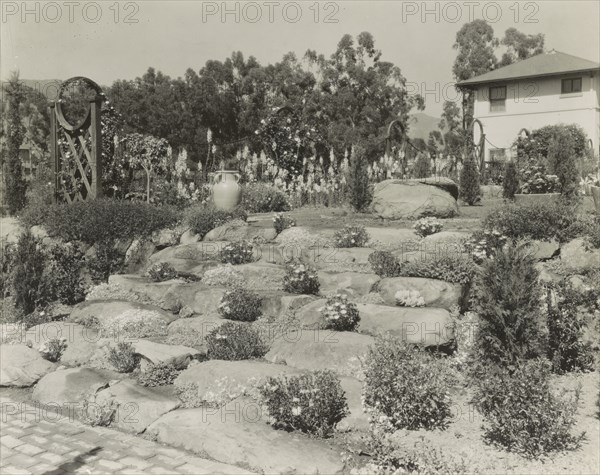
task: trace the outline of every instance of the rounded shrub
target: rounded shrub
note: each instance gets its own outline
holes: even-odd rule
[[[251,325],[247,323],[231,322],[227,322],[219,327],[214,329],[206,336],[207,354],[210,359],[231,360],[240,360],[260,358],[268,352],[268,347],[263,340],[259,332]]]
[[[249,263],[255,260],[253,253],[253,246],[251,242],[247,241],[239,241],[237,242],[233,242],[228,244],[221,249],[219,256],[222,263],[236,265]]]
[[[265,406],[276,428],[299,431],[321,437],[331,436],[335,427],[349,412],[344,391],[339,378],[333,371],[325,370],[311,372],[296,376],[275,378],[271,377],[259,388],[260,399],[263,406]]]
[[[262,298],[254,292],[241,288],[236,288],[232,290],[226,291],[221,300],[218,309],[219,313],[225,318],[232,320],[249,322],[254,321],[262,315],[261,304],[262,306]]]
[[[318,294],[320,286],[317,274],[315,269],[306,265],[298,260],[293,260],[287,264],[283,282],[283,290],[290,293],[299,294]]]
[[[363,390],[364,406],[372,421],[377,423],[391,432],[400,429],[407,429],[411,430],[441,428],[447,426],[452,415],[449,393],[450,383],[447,368],[443,361],[415,346],[408,345],[400,339],[385,335],[379,337],[370,349],[366,360],[365,383]]]
[[[338,331],[351,331],[355,330],[360,320],[359,312],[356,304],[349,302],[347,296],[342,294],[338,294],[327,299],[325,306],[321,309],[322,323],[323,328]]]
[[[345,225],[343,228],[336,231],[333,238],[333,243],[336,248],[342,248],[365,247],[370,238],[364,226],[350,225]]]

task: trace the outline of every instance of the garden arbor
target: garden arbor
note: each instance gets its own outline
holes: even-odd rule
[[[105,96],[98,84],[86,77],[73,77],[62,83],[56,101],[50,105],[51,132],[51,156],[55,180],[55,199],[65,201],[69,203],[94,199],[102,197],[102,187],[101,180],[102,174],[101,151],[102,147],[101,108]]]

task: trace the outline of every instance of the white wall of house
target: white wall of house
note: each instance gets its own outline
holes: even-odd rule
[[[596,154],[600,143],[600,77],[597,72],[593,75],[586,73],[497,83],[478,86],[473,115],[482,122],[487,139],[485,159],[490,160],[490,149],[494,148],[490,143],[497,147],[506,149],[507,158],[511,153],[511,147],[521,129],[525,128],[531,131],[547,125],[576,123],[581,126],[592,141]],[[505,111],[492,112],[489,99],[489,87],[506,86]],[[582,77],[582,92],[561,95],[561,79]]]

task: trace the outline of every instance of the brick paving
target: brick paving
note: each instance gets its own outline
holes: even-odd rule
[[[213,474],[234,475],[251,473],[234,466],[213,461],[195,456],[186,451],[169,447],[132,435],[101,427],[91,427],[69,418],[43,412],[47,417],[40,417],[40,411],[33,406],[13,402],[4,397],[0,397],[0,403],[2,407],[0,423],[0,475],[51,475],[74,474],[92,475],[109,474],[155,474],[159,475],[182,474]]]

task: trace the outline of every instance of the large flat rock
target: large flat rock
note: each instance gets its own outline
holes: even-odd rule
[[[449,310],[454,306],[458,305],[461,297],[462,291],[460,284],[454,284],[439,280],[433,279],[410,277],[398,277],[394,278],[385,278],[378,282],[377,286],[378,292],[383,298],[385,303],[389,305],[396,305],[396,301],[395,294],[399,291],[418,291],[423,298],[427,307],[437,307]]]
[[[28,329],[25,335],[25,341],[31,344],[34,349],[38,348],[43,344],[55,339],[65,339],[67,346],[60,359],[60,363],[67,366],[80,366],[86,364],[90,359],[96,349],[97,343],[100,338],[98,331],[95,329],[71,322],[59,321],[41,324]]]
[[[373,304],[364,304],[357,304],[360,316],[358,332],[375,336],[379,334],[388,333],[402,339],[408,343],[429,346],[448,345],[454,338],[454,325],[448,311],[440,308],[420,308],[396,307]]]
[[[95,404],[101,406],[112,403],[117,406],[116,416],[111,425],[127,432],[141,433],[151,424],[165,414],[179,407],[180,401],[173,395],[166,394],[159,389],[142,387],[129,380],[124,380],[96,393]]]
[[[319,271],[318,276],[320,284],[320,293],[325,295],[332,294],[339,292],[343,292],[354,297],[359,297],[368,294],[372,288],[381,278],[375,274],[370,273],[348,272],[344,272],[338,273]]]
[[[40,356],[39,352],[24,345],[0,345],[0,387],[28,387],[34,384],[42,377],[56,368],[56,365],[44,359]]]
[[[193,358],[201,353],[196,349],[180,345],[175,345],[163,344],[147,340],[138,340],[133,342],[133,346],[136,353],[141,357],[140,367],[143,372],[147,368],[149,364],[155,365],[161,363],[174,365],[177,369],[185,369]]]
[[[55,371],[44,376],[36,385],[33,391],[32,398],[40,403],[54,406],[56,405],[61,406],[61,410],[66,404],[80,403],[90,394],[95,394],[98,390],[103,389],[108,386],[109,381],[122,378],[119,374],[111,371],[86,368],[69,368]]]
[[[251,400],[236,399],[220,409],[208,408],[186,409],[177,410],[163,416],[149,427],[147,432],[156,435],[159,442],[187,449],[222,462],[246,467],[261,473],[277,474],[333,474],[342,473],[344,465],[340,458],[339,451],[329,447],[326,441],[313,439],[297,433],[275,430],[264,422],[260,406]]]
[[[267,241],[274,240],[277,234],[273,227],[267,228],[249,224],[239,220],[234,220],[212,230],[204,236],[203,241],[228,241],[253,240],[257,239]]]
[[[300,329],[294,328],[276,337],[272,343],[270,350],[265,356],[266,360],[279,363],[284,362],[288,365],[299,369],[314,370],[330,369],[342,375],[362,378],[362,362],[374,340],[371,336],[350,332],[338,332],[326,330]]]
[[[193,383],[197,388],[198,399],[204,401],[207,405],[218,406],[222,405],[242,395],[250,395],[255,387],[265,382],[267,378],[300,373],[300,371],[289,366],[257,361],[234,361],[211,360],[194,364],[180,374],[175,381],[175,385],[182,386]]]
[[[585,240],[582,238],[577,238],[563,245],[560,250],[560,256],[561,262],[567,270],[576,273],[584,273],[594,268],[600,267],[600,249],[588,249]]]
[[[458,207],[456,199],[447,191],[438,186],[403,180],[385,180],[375,185],[372,206],[375,214],[382,218],[389,219],[416,219],[427,216],[434,216],[442,218],[453,217],[458,213]]]

